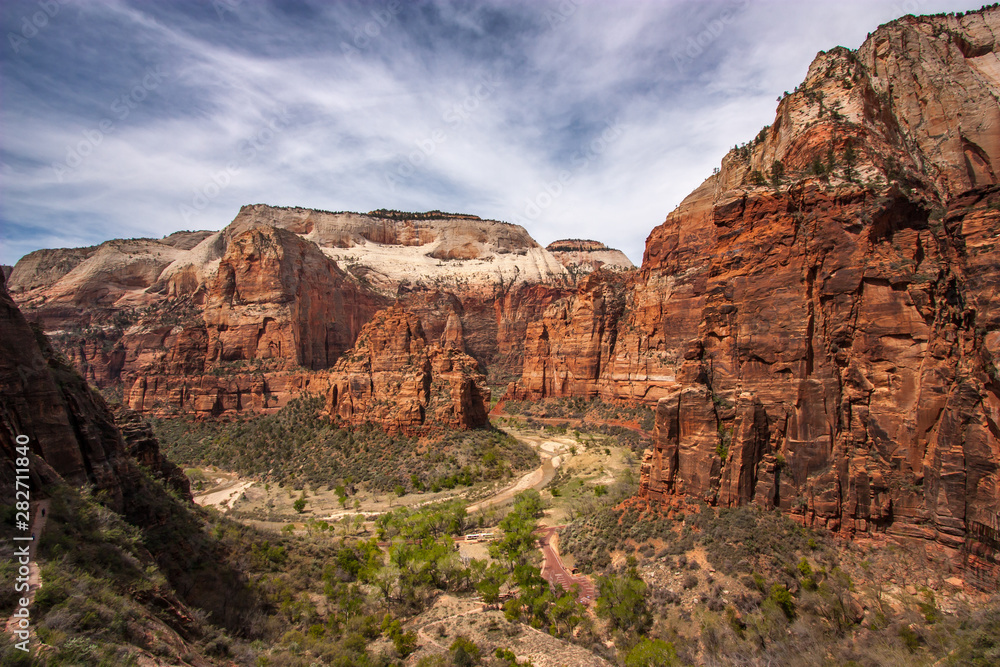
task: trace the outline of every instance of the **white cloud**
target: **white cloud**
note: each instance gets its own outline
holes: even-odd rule
[[[1,109],[0,262],[10,263],[34,248],[95,243],[119,236],[160,236],[185,227],[221,228],[243,204],[257,202],[345,210],[436,208],[504,219],[520,218],[539,242],[586,235],[621,248],[638,263],[647,233],[718,164],[728,147],[748,139],[773,118],[774,98],[800,82],[815,52],[840,44],[857,48],[867,32],[914,5],[926,12],[957,8],[952,1],[843,2],[562,2],[405,4],[402,12],[375,25],[372,4],[323,6],[310,18],[275,14],[269,5],[244,2],[222,15],[201,5],[87,4],[33,40],[24,54],[4,53],[0,75],[9,92]],[[163,68],[164,80],[122,120],[110,111],[111,102],[134,88],[150,67]],[[84,146],[106,117],[114,123],[76,167],[59,174],[51,165],[67,161],[67,148]],[[32,3],[13,3],[4,11],[4,22],[16,22]],[[598,139],[610,123],[619,129],[603,146]],[[353,39],[367,28],[368,40]]]

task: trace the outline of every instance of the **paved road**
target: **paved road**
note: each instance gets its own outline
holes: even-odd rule
[[[541,527],[539,531],[539,542],[543,557],[542,575],[553,587],[558,584],[568,591],[575,583],[579,586],[578,600],[585,605],[593,604],[596,599],[596,588],[589,578],[583,575],[575,575],[569,572],[564,565],[556,547],[554,537],[560,527]]]

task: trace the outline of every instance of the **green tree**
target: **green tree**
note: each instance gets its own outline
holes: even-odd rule
[[[652,624],[652,616],[646,604],[645,595],[647,587],[635,567],[630,567],[624,574],[613,573],[605,577],[597,577],[598,598],[596,611],[599,617],[608,619],[612,629],[641,634],[647,631]]]
[[[779,186],[784,176],[784,164],[779,160],[774,160],[771,167],[770,176],[771,184],[775,187]]]
[[[854,167],[857,161],[857,153],[854,147],[850,145],[848,145],[844,153],[844,161],[845,165],[844,170],[845,178],[853,181],[855,177]]]
[[[781,610],[790,621],[795,617],[795,605],[791,594],[785,586],[775,582],[771,587],[768,599],[774,602]]]
[[[671,643],[660,640],[654,640],[644,637],[627,654],[625,660],[625,667],[672,667],[678,663],[676,650]]]
[[[457,667],[471,667],[479,663],[480,659],[480,652],[479,648],[474,642],[463,636],[458,636],[453,642],[449,649],[452,659],[452,663]]]
[[[293,507],[297,513],[303,513],[305,509],[307,502],[305,495],[305,491],[303,491],[301,496],[293,502]]]
[[[536,527],[535,516],[541,512],[542,505],[539,492],[535,490],[529,490],[516,495],[513,509],[499,524],[504,533],[502,538],[489,544],[489,552],[492,557],[505,563],[512,573],[517,566],[526,563],[528,558],[535,550],[536,538],[534,534]]]

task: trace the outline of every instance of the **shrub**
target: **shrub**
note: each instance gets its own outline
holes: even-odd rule
[[[775,582],[771,587],[768,599],[777,605],[789,620],[795,619],[795,605],[791,594],[785,586]]]
[[[677,664],[677,654],[673,644],[660,640],[655,640],[643,637],[638,644],[629,651],[625,658],[625,667],[671,667]]]
[[[479,648],[474,642],[463,636],[459,636],[453,642],[449,648],[454,667],[471,667],[479,663],[480,659],[480,652]]]

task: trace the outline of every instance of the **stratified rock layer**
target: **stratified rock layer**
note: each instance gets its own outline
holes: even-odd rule
[[[304,391],[326,391],[321,371],[329,368],[353,345],[362,325],[378,310],[394,303],[418,315],[427,338],[471,355],[497,384],[511,381],[521,372],[526,327],[552,302],[567,294],[584,271],[568,271],[554,254],[539,246],[522,227],[465,215],[385,211],[357,214],[252,205],[243,207],[231,224],[219,232],[180,232],[165,238],[111,241],[96,247],[33,252],[20,261],[12,277],[12,291],[31,320],[42,325],[58,347],[89,381],[102,388],[122,383],[129,406],[144,413],[213,415],[274,410]],[[586,253],[628,263],[621,253],[592,242],[576,242]]]
[[[597,241],[576,239],[557,240],[545,248],[568,269],[574,275],[590,273],[599,269],[626,271],[632,271],[635,267],[625,254],[619,250],[610,248]]]
[[[127,332],[123,339],[124,357],[121,377],[128,390],[128,405],[134,410],[157,413],[184,412],[215,414],[279,407],[318,380],[308,371],[328,368],[353,343],[362,326],[386,301],[358,286],[313,244],[284,229],[254,223],[235,228],[215,274],[206,287],[203,311],[179,326],[161,322],[162,318],[152,317],[150,326]]]
[[[524,375],[510,393],[519,397],[584,396],[638,400],[656,406],[656,444],[643,460],[640,496],[654,502],[693,497],[718,505],[758,504],[782,509],[805,523],[852,535],[881,532],[938,545],[939,553],[960,561],[977,526],[995,526],[1000,512],[1000,329],[997,288],[1000,283],[1000,194],[996,174],[1000,166],[1000,72],[995,35],[1000,34],[1000,9],[965,15],[901,19],[877,30],[856,53],[840,48],[817,56],[803,85],[780,102],[774,124],[724,158],[721,169],[681,203],[648,237],[642,270],[628,285],[589,280],[572,296],[547,308],[543,321],[529,326]]]
[[[48,485],[63,480],[75,485],[91,484],[98,491],[105,491],[111,505],[118,511],[130,511],[130,503],[143,483],[136,461],[184,494],[188,493],[187,480],[180,470],[160,455],[157,442],[146,425],[124,415],[131,437],[125,438],[116,426],[115,417],[99,394],[92,390],[74,370],[60,361],[43,336],[33,331],[7,293],[4,282],[0,279],[0,464],[0,491],[13,499],[15,487],[15,468],[28,468],[35,500]],[[16,447],[25,445],[31,453],[29,465],[14,465],[21,456]]]
[[[429,427],[474,428],[488,425],[487,409],[490,393],[474,359],[459,350],[446,339],[442,344],[428,342],[418,316],[398,308],[392,308],[381,312],[365,326],[354,349],[339,360],[331,371],[327,407],[330,413],[351,424],[375,423],[390,432],[419,433]]]

